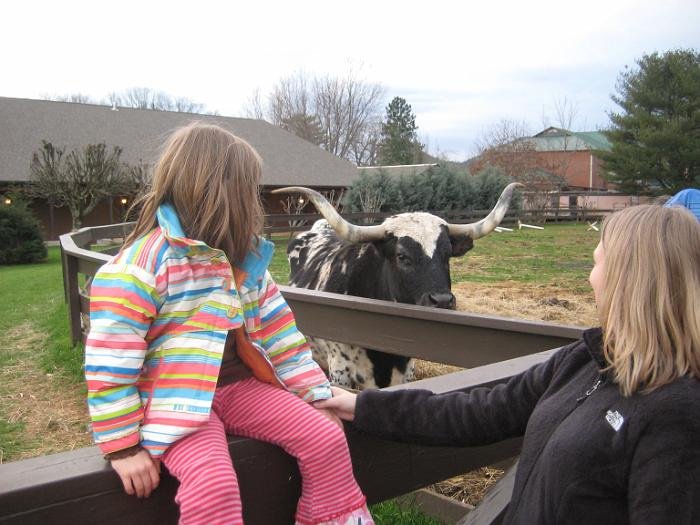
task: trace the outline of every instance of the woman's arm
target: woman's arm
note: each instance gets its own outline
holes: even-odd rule
[[[334,409],[341,418],[354,421],[354,426],[360,430],[388,439],[434,445],[454,446],[487,444],[523,434],[531,413],[550,381],[560,357],[561,351],[548,360],[510,379],[507,383],[491,388],[476,388],[466,392],[460,391],[441,394],[434,394],[428,390],[410,389],[389,391],[365,390],[357,396],[334,388],[334,399],[316,404],[321,407]]]

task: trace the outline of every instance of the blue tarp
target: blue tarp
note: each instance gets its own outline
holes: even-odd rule
[[[681,205],[687,208],[700,220],[700,190],[692,188],[680,191],[665,203],[665,206]]]

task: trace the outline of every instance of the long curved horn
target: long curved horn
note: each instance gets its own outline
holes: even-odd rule
[[[352,224],[345,220],[341,216],[323,195],[309,188],[292,186],[274,190],[270,193],[301,193],[306,195],[312,202],[320,213],[334,229],[339,237],[351,242],[373,241],[382,239],[385,235],[385,229],[383,225],[367,226],[360,226]]]
[[[516,187],[525,185],[518,183],[510,183],[505,187],[492,211],[484,218],[477,222],[466,224],[448,224],[448,230],[450,235],[465,235],[470,237],[474,240],[483,237],[491,232],[499,225],[508,209],[511,197]]]

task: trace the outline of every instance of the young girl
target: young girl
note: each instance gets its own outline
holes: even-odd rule
[[[259,198],[261,159],[248,143],[217,126],[194,123],[172,133],[154,170],[152,190],[141,199],[141,210],[135,227],[119,253],[96,274],[91,287],[90,331],[87,339],[85,367],[89,406],[95,440],[123,482],[125,492],[146,498],[158,484],[161,460],[180,483],[176,498],[182,524],[243,523],[238,483],[227,445],[226,432],[275,443],[297,458],[304,483],[296,514],[297,523],[373,523],[354,477],[344,433],[332,414],[312,407],[311,402],[331,397],[328,381],[314,360],[289,308],[267,270],[274,246],[256,235],[262,227],[262,210]]]
[[[512,497],[504,523],[540,524],[583,523],[670,523],[674,525],[700,523],[700,321],[700,224],[687,209],[644,205],[614,213],[605,222],[590,278],[602,327],[588,330],[580,341],[566,347],[545,362],[496,387],[437,395],[425,390],[365,391],[357,396],[335,388],[333,399],[319,402],[368,433],[399,440],[445,445],[480,445],[524,434]]]

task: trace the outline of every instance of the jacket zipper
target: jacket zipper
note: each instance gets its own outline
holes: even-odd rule
[[[540,450],[531,466],[526,479],[524,481],[522,486],[524,487],[528,480],[535,466],[539,461],[545,445],[563,422],[565,420],[577,409],[579,405],[595,392],[604,382],[606,378],[605,374],[599,374],[593,385],[587,390],[583,396],[577,398],[575,406],[563,417],[549,435],[544,441],[545,443]],[[520,504],[520,498],[518,501],[518,507]],[[511,514],[509,510],[507,514]],[[512,511],[515,512],[516,508]]]
[[[594,384],[586,391],[584,395],[576,399],[576,404],[579,405],[595,392],[605,379],[605,375],[600,374]]]

